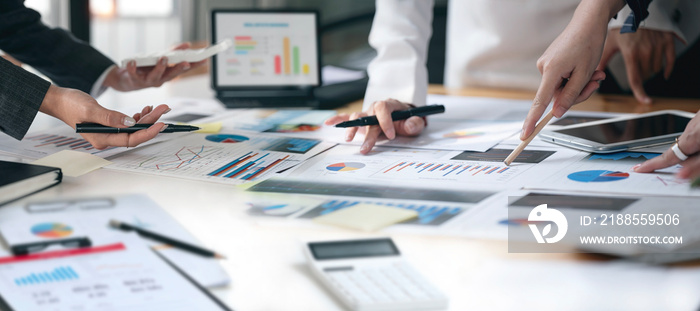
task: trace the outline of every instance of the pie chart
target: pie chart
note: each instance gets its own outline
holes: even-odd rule
[[[342,162],[338,163],[332,164],[326,167],[327,170],[332,171],[342,172],[351,171],[357,170],[362,168],[365,167],[365,164],[357,162]]]
[[[581,171],[570,174],[567,176],[570,180],[587,183],[590,182],[605,182],[618,181],[626,179],[629,177],[629,173],[617,171],[599,170],[588,170],[586,171]]]
[[[275,216],[283,216],[291,214],[300,210],[303,207],[298,205],[281,204],[279,205],[274,205],[263,207],[262,209],[265,214]]]
[[[249,140],[249,138],[244,136],[227,134],[217,134],[215,135],[209,135],[205,137],[206,140],[218,143],[238,143],[243,142]]]
[[[36,225],[31,228],[31,232],[35,235],[46,238],[60,238],[72,235],[73,230],[71,227],[64,224],[58,223],[41,223]]]

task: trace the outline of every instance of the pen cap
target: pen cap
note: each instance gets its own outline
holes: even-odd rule
[[[442,105],[426,105],[428,106],[424,106],[415,108],[409,110],[413,116],[421,116],[440,113],[444,113],[446,108]]]

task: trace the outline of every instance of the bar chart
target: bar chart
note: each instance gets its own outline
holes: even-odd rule
[[[243,155],[209,173],[208,176],[243,180],[248,181],[253,181],[262,175],[271,171],[281,163],[289,158],[289,154],[272,160],[271,159],[270,153],[265,153],[250,151]]]
[[[506,166],[501,163],[481,162],[451,161],[426,161],[404,160],[395,162],[387,168],[375,173],[370,177],[375,178],[409,180],[422,180],[420,179],[430,180],[489,182],[506,182],[519,173],[522,169],[517,167],[510,167]]]
[[[413,224],[434,226],[438,226],[455,217],[467,209],[459,206],[455,206],[438,204],[404,203],[367,200],[353,200],[331,199],[303,214],[298,218],[314,218],[318,216],[323,215],[342,209],[354,206],[358,204],[373,204],[398,208],[417,211],[419,217],[414,220],[404,222],[401,224]]]
[[[14,279],[14,283],[18,286],[24,286],[41,284],[59,282],[81,279],[79,276],[71,266],[61,266],[49,271],[38,272],[29,274],[25,276],[19,277]]]
[[[95,149],[88,141],[80,137],[71,137],[60,135],[46,133],[23,138],[26,141],[33,142],[33,148],[50,147],[62,150],[75,150],[88,151],[94,153],[104,152],[115,148],[117,147],[111,147],[106,149],[100,150]]]
[[[235,76],[248,74],[253,75],[269,76],[272,74],[279,76],[284,75],[288,76],[293,75],[310,75],[311,71],[311,67],[310,62],[314,59],[307,57],[301,53],[307,53],[299,45],[292,42],[292,38],[288,36],[281,37],[272,35],[261,35],[255,36],[243,35],[234,37],[234,47],[225,60],[227,74]]]

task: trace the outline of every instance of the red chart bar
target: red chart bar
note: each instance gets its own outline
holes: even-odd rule
[[[392,167],[385,171],[383,172],[386,173],[387,173],[397,167],[405,164],[407,162],[402,162]]]
[[[281,63],[281,59],[280,55],[275,55],[274,60],[275,74],[281,74],[281,67],[282,67]]]
[[[272,163],[266,167],[262,170],[259,171],[253,175],[247,178],[246,180],[252,180],[270,169],[275,166],[281,162],[285,160],[290,156],[288,155],[284,156],[286,157],[277,160]]]
[[[396,171],[400,171],[407,167],[412,166],[414,163],[415,165],[415,162],[411,162],[409,165],[402,167]]]
[[[249,159],[258,155],[258,153],[254,153],[256,154],[251,155],[239,160],[234,163],[231,164],[224,169],[218,173],[210,176],[218,176],[222,175],[237,165],[246,161]]]
[[[234,39],[238,41],[238,40],[243,41],[248,41],[252,40],[252,37],[250,36],[235,36]]]
[[[71,249],[67,250],[61,250],[25,255],[4,257],[0,258],[0,264],[4,264],[28,261],[37,260],[41,260],[64,257],[82,255],[87,255],[115,251],[126,250],[125,244],[117,243],[113,244],[95,247]]]

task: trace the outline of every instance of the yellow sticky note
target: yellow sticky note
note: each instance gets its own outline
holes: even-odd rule
[[[200,130],[194,131],[197,133],[218,133],[221,131],[222,127],[222,122],[214,122],[212,123],[192,124],[194,126],[200,127]]]
[[[372,204],[360,204],[346,208],[312,219],[318,223],[325,224],[366,231],[375,231],[391,225],[417,217],[418,213],[416,211],[403,209]]]
[[[103,167],[112,163],[100,157],[87,153],[70,150],[63,150],[35,161],[31,163],[33,164],[49,166],[61,168],[63,175],[72,177],[76,177],[87,173],[99,168]]]

